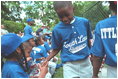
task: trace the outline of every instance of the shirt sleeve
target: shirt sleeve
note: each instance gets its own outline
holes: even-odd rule
[[[90,21],[89,23],[88,19],[86,25],[87,23],[86,27],[87,25],[87,36],[88,40],[92,39],[93,37],[91,31]]]
[[[100,29],[100,25],[99,22],[96,26],[95,33],[95,39],[93,45],[93,47],[91,49],[91,53],[96,56],[103,57],[104,57],[105,54],[103,45],[101,37],[101,36],[100,32],[101,34]]]
[[[52,46],[51,44],[53,50],[54,49],[61,49],[62,47],[62,41],[61,43],[62,39],[57,30],[55,28],[52,32]]]

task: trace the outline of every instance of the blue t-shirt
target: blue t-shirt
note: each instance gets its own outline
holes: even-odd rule
[[[44,46],[46,50],[47,53],[51,48],[47,42],[44,42]]]
[[[24,35],[28,35],[26,34],[32,35],[33,30],[32,30],[31,26],[27,25],[26,26],[24,29]]]
[[[33,49],[30,55],[34,61],[35,60],[38,59],[42,57],[47,57],[47,53],[45,48],[44,47],[39,45],[39,46],[33,48]],[[36,61],[36,63],[40,63],[40,61]]]
[[[55,27],[52,33],[52,49],[60,49],[61,51],[61,56],[62,62],[73,61],[75,61],[87,58],[90,53],[89,50],[88,44],[88,40],[92,39],[92,37],[90,25],[88,20],[84,18],[80,17],[76,17],[76,16],[74,17],[75,21],[71,24],[64,24],[63,22],[59,22]]]
[[[95,56],[104,57],[105,54],[106,56],[105,64],[106,63],[108,65],[113,66],[117,66],[117,58],[115,50],[115,45],[117,41],[117,33],[116,35],[117,31],[116,33],[117,25],[117,16],[113,16],[111,17],[106,19],[99,22],[98,23],[96,26],[95,33],[95,38],[93,46],[91,50],[91,51]]]
[[[2,78],[28,78],[29,77],[27,73],[26,72],[25,73],[23,69],[17,61],[6,61],[4,65],[3,64],[2,73]]]

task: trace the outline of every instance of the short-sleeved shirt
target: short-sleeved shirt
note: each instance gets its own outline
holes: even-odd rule
[[[95,38],[93,46],[91,50],[92,54],[96,55],[94,56],[104,57],[105,54],[106,56],[106,58],[105,63],[110,66],[117,66],[117,58],[115,48],[115,46],[117,42],[117,31],[116,33],[117,29],[116,31],[117,27],[117,16],[113,16],[109,18],[108,18],[97,23],[95,31]]]
[[[33,48],[33,49],[30,55],[34,61],[37,59],[41,58],[42,57],[47,57],[47,53],[45,48],[44,47],[39,45],[39,46]],[[36,61],[36,63],[40,63],[40,61]]]
[[[31,27],[32,26],[26,25],[26,27],[24,29],[24,35],[28,35],[26,34],[32,35],[33,31]]]
[[[2,73],[2,78],[28,78],[29,77],[27,73],[26,72],[25,73],[23,69],[18,62],[14,61],[6,61],[4,65],[3,64]]]
[[[64,24],[63,22],[59,22],[54,28],[52,34],[52,49],[60,49],[61,51],[61,56],[62,62],[73,61],[75,61],[87,58],[90,53],[89,50],[88,44],[88,40],[92,39],[92,37],[90,25],[88,20],[84,18],[75,16],[74,18],[75,20],[73,23],[69,24]]]

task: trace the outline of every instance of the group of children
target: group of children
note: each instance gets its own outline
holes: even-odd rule
[[[37,78],[51,78],[51,77],[54,73],[56,66],[57,61],[58,59],[54,56],[60,51],[61,51],[61,55],[60,55],[62,63],[63,63],[63,74],[64,78],[89,78],[93,77],[94,78],[98,77],[99,68],[100,68],[102,61],[103,57],[106,56],[105,64],[109,65],[108,66],[108,69],[107,76],[111,78],[116,78],[117,76],[117,56],[116,58],[117,51],[115,51],[116,46],[117,34],[116,36],[117,20],[117,2],[115,1],[109,1],[110,5],[110,9],[114,12],[112,14],[113,16],[104,20],[100,21],[97,25],[96,29],[95,30],[95,39],[92,47],[92,44],[91,46],[92,40],[91,28],[88,19],[80,17],[74,16],[72,2],[70,1],[54,1],[54,8],[60,20],[60,21],[54,28],[52,32],[52,40],[51,49],[50,47],[46,41],[44,41],[45,36],[41,35],[37,36],[34,37],[33,32],[31,27],[34,23],[34,20],[30,19],[26,19],[28,24],[24,29],[24,35],[22,38],[18,36],[15,34],[11,34],[11,33],[3,35],[1,38],[1,52],[3,57],[7,58],[7,60],[3,66],[2,71],[2,77],[5,78],[26,78],[30,77]],[[91,55],[91,61],[89,57],[89,56]]]

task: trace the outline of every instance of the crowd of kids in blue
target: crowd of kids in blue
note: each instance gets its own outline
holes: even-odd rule
[[[95,39],[93,45],[92,44],[92,36],[90,24],[88,19],[82,17],[74,16],[73,9],[74,11],[73,6],[71,1],[54,1],[53,5],[56,12],[60,20],[61,21],[57,24],[56,24],[52,32],[52,36],[47,35],[39,34],[44,29],[42,28],[37,30],[36,35],[35,37],[33,34],[32,25],[34,25],[34,20],[30,18],[26,21],[28,25],[24,28],[24,35],[22,38],[13,33],[9,33],[1,36],[1,56],[7,59],[3,65],[2,70],[2,78],[51,78],[55,71],[57,64],[58,58],[54,57],[60,52],[58,51],[61,51],[60,55],[61,61],[63,65],[63,74],[64,78],[98,78],[98,74],[102,61],[103,57],[106,56],[105,63],[107,66],[107,77],[110,78],[117,78],[117,52],[116,48],[117,44],[117,29],[117,1],[109,1],[109,7],[112,12],[112,16],[97,23],[95,30]],[[48,41],[51,41],[51,48],[47,40],[48,38]]]

